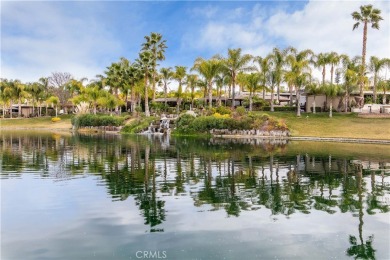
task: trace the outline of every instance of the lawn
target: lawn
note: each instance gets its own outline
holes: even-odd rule
[[[328,113],[302,113],[301,117],[297,117],[293,112],[275,112],[271,113],[269,112],[268,114],[277,118],[284,119],[293,136],[327,137],[359,138],[370,139],[385,139],[390,140],[390,118],[360,118],[355,114],[334,113],[333,118],[329,118]]]
[[[22,118],[4,119],[0,119],[0,129],[6,130],[17,129],[51,129],[55,130],[64,129],[71,129],[71,115],[60,115],[61,120],[55,123],[51,121],[51,117],[28,118]]]

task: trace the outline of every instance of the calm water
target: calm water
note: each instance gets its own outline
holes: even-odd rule
[[[243,141],[179,138],[161,138],[106,136],[85,136],[65,134],[4,133],[0,134],[1,198],[1,259],[243,259],[390,259],[390,146],[299,142],[281,143],[277,144]]]

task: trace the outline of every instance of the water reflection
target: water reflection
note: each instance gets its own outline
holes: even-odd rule
[[[351,246],[345,249],[347,255],[355,258],[376,259],[374,234],[364,234],[364,220],[375,214],[388,214],[390,202],[390,157],[378,156],[374,151],[371,157],[369,150],[377,151],[379,146],[366,146],[364,155],[349,153],[338,154],[337,149],[332,150],[307,148],[305,144],[267,141],[208,139],[172,138],[160,136],[155,138],[141,136],[127,137],[112,135],[101,136],[46,134],[27,134],[3,133],[1,137],[1,180],[20,178],[31,173],[35,178],[52,179],[56,181],[69,180],[93,175],[101,178],[96,185],[103,185],[114,202],[133,199],[150,232],[166,232],[164,223],[171,215],[166,209],[167,198],[191,197],[194,206],[206,215],[210,211],[224,211],[227,217],[235,218],[246,212],[266,211],[275,223],[282,217],[290,218],[295,214],[310,214],[316,212],[323,212],[330,215],[347,213],[358,218],[357,233],[347,235]],[[347,149],[344,145],[340,150]],[[319,144],[312,144],[315,148]],[[388,225],[383,228],[389,229]]]

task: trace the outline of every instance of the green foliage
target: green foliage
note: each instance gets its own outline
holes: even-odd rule
[[[241,106],[236,108],[236,113],[240,116],[241,116],[245,115],[246,111],[245,107]]]
[[[111,126],[118,126],[122,125],[125,119],[124,117],[117,117],[102,115],[85,114],[73,117],[71,121],[72,125],[76,127],[77,128],[84,127]]]
[[[295,112],[297,108],[293,106],[289,106],[277,107],[275,105],[274,110],[274,111],[283,112],[283,111],[290,112]],[[262,108],[262,111],[270,111],[271,106],[266,106]],[[317,111],[319,111],[318,109]]]
[[[268,131],[277,129],[282,130],[288,129],[286,125],[283,121],[272,118],[267,115],[248,113],[247,115],[236,117],[221,116],[220,114],[215,114],[211,116],[207,116],[193,117],[190,115],[183,115],[177,120],[175,133],[180,134],[192,134],[207,133],[213,129],[243,130],[257,129],[268,130]]]
[[[134,120],[130,123],[126,125],[122,128],[121,133],[132,134],[139,133],[146,129],[149,125],[157,119],[156,117],[142,117]]]
[[[220,106],[216,108],[216,112],[222,115],[231,115],[232,113],[231,109],[228,107],[224,106]]]

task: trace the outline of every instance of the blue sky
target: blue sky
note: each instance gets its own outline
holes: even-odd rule
[[[324,52],[335,51],[353,56],[361,54],[362,27],[352,32],[353,21],[350,14],[368,1],[249,1],[245,2],[233,1],[226,2],[218,1],[123,1],[119,2],[107,1],[74,1],[70,2],[50,1],[39,2],[1,1],[1,77],[30,81],[34,81],[55,71],[69,72],[76,78],[87,77],[91,80],[97,74],[102,74],[107,66],[123,57],[133,61],[137,56],[145,36],[152,32],[160,32],[167,41],[166,60],[160,64],[164,66],[184,65],[190,68],[197,57],[209,58],[215,54],[226,55],[227,49],[241,47],[244,52],[254,55],[265,55],[275,47],[283,48],[291,45],[299,49],[311,48],[316,52]],[[375,1],[374,6],[380,9],[385,20],[381,24],[381,31],[369,30],[367,54],[382,57],[390,57],[390,7],[387,1]]]

